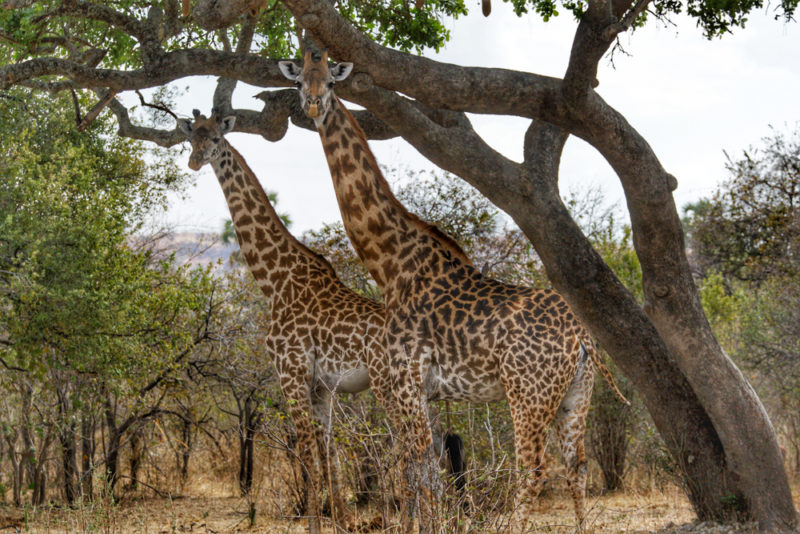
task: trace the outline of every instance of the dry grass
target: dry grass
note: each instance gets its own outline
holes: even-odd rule
[[[306,522],[300,518],[279,517],[268,513],[258,513],[254,526],[250,527],[248,519],[248,500],[237,497],[216,495],[212,496],[191,496],[169,499],[150,499],[130,500],[111,507],[98,503],[88,507],[74,509],[52,508],[25,511],[16,509],[7,509],[0,513],[0,529],[10,532],[52,533],[79,532],[156,534],[187,533],[216,533],[245,532],[255,534],[285,534],[306,532]],[[625,493],[588,497],[587,502],[587,519],[585,533],[649,533],[691,522],[694,518],[691,508],[684,495],[676,487],[664,491],[645,494]],[[536,524],[536,532],[557,533],[576,533],[571,502],[568,496],[559,492],[542,498]],[[258,499],[257,504],[259,510],[275,510],[274,503]],[[367,521],[372,515],[365,511],[360,519]],[[800,506],[800,490],[795,495],[795,503]]]
[[[83,532],[160,534],[189,532],[204,533],[246,532],[255,534],[268,533],[306,533],[306,523],[303,519],[282,517],[274,513],[279,507],[271,498],[271,492],[262,491],[256,502],[258,512],[254,526],[250,527],[248,517],[249,501],[243,498],[220,495],[217,490],[215,495],[205,496],[199,495],[168,499],[145,498],[128,500],[113,506],[98,503],[73,509],[65,508],[44,508],[33,510],[6,509],[4,514],[0,514],[0,527],[9,526],[9,531],[39,533]],[[676,487],[663,491],[644,494],[618,493],[602,496],[590,496],[587,500],[586,533],[635,533],[654,532],[676,524],[687,523],[693,521],[693,513],[684,495]],[[571,499],[565,494],[553,492],[541,499],[536,524],[536,532],[563,533],[576,533]],[[368,521],[374,515],[367,510],[360,514],[363,521]]]
[[[291,478],[291,470],[282,452],[266,449],[259,455],[253,495],[250,499],[239,497],[237,484],[230,477],[230,458],[199,462],[182,494],[168,498],[156,498],[146,487],[114,504],[99,499],[86,505],[72,508],[61,507],[15,508],[0,504],[0,534],[9,532],[50,533],[96,532],[106,534],[228,533],[235,532],[282,534],[308,532],[304,518],[292,517],[293,494],[288,486]],[[586,534],[621,533],[675,532],[674,526],[692,523],[694,515],[686,497],[678,488],[667,483],[655,484],[651,483],[642,490],[621,492],[604,495],[591,494],[586,497]],[[559,478],[554,472],[552,480],[540,498],[534,532],[571,534],[576,532],[572,501]],[[461,517],[463,530],[470,532],[497,532],[496,526],[508,520],[479,518],[480,513]],[[357,511],[357,520],[363,524],[369,523],[378,513],[375,509],[368,508]],[[256,511],[254,524],[250,524],[249,513],[252,504]],[[728,532],[704,528],[694,528],[691,532]],[[795,504],[800,507],[800,488],[795,489]],[[492,525],[491,529],[481,530],[480,524]]]

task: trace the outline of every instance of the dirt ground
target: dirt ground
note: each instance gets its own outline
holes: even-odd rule
[[[134,533],[148,534],[245,532],[255,534],[277,534],[302,533],[307,531],[305,521],[299,518],[282,517],[265,502],[256,502],[256,518],[252,528],[248,517],[249,504],[246,499],[220,495],[216,496],[190,496],[170,499],[154,498],[133,499],[111,506],[98,503],[79,509],[49,508],[23,510],[0,506],[0,532],[60,533],[66,532]],[[658,532],[673,534],[688,532],[718,533],[735,532],[731,527],[692,524],[693,514],[685,496],[677,488],[641,495],[626,493],[587,497],[586,533],[639,533]],[[572,513],[572,503],[566,495],[553,495],[542,498],[534,532],[563,533],[577,532]],[[367,522],[373,514],[362,512],[360,519]],[[800,492],[795,493],[795,501],[800,506]],[[371,532],[383,532],[379,527]]]

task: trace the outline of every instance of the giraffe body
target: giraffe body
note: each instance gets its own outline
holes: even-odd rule
[[[516,512],[520,529],[524,530],[542,482],[547,431],[551,425],[561,446],[567,468],[567,477],[579,522],[582,521],[586,474],[584,435],[595,366],[610,380],[610,375],[600,359],[587,331],[557,292],[508,285],[482,276],[455,242],[438,229],[408,212],[394,197],[375,160],[362,129],[333,93],[333,84],[347,76],[353,65],[344,63],[328,69],[326,52],[320,62],[313,62],[308,52],[302,70],[291,62],[281,62],[281,71],[298,85],[304,110],[316,123],[330,169],[345,228],[354,247],[384,294],[386,309],[384,337],[402,434],[412,437],[411,462],[422,460],[432,440],[425,413],[428,399],[482,402],[507,398],[513,418],[517,464],[521,471]],[[422,490],[424,498],[432,495],[418,480],[413,490]]]

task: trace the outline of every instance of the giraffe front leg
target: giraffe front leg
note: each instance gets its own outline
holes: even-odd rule
[[[307,510],[310,534],[321,534],[321,509],[319,501],[319,493],[321,486],[318,465],[318,448],[315,428],[312,419],[312,409],[310,397],[310,389],[306,380],[299,384],[297,376],[290,380],[282,380],[284,394],[287,399],[290,415],[294,424],[297,436],[297,456],[307,476],[308,483],[307,500]]]
[[[322,387],[315,390],[312,397],[312,406],[315,417],[315,426],[318,449],[325,481],[328,483],[327,488],[331,504],[332,518],[337,532],[345,532],[352,528],[352,515],[344,500],[341,485],[341,471],[338,456],[336,452],[335,443],[331,436],[332,430],[330,426],[331,421],[330,412],[332,399],[331,393]]]
[[[428,364],[431,355],[421,347],[395,342],[387,335],[390,342],[389,352],[391,365],[392,391],[398,422],[398,433],[407,445],[405,492],[408,505],[404,508],[402,524],[404,532],[411,532],[413,520],[412,509],[417,507],[412,503],[418,500],[420,512],[419,523],[421,533],[432,531],[436,516],[438,501],[443,493],[443,486],[439,473],[437,459],[432,447],[432,438],[430,425],[428,419],[427,400],[423,387],[424,370]]]

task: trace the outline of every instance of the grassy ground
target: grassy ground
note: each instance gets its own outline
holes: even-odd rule
[[[268,533],[306,533],[305,521],[297,518],[283,517],[276,513],[274,502],[257,500],[255,524],[251,527],[248,515],[250,504],[246,499],[221,495],[211,496],[190,496],[169,499],[159,498],[130,499],[113,506],[106,506],[101,502],[77,509],[57,508],[24,509],[0,508],[0,531],[42,533],[83,532],[159,534],[191,532],[208,533],[246,532],[255,534]],[[674,487],[664,491],[645,494],[621,493],[587,498],[586,533],[639,533],[654,532],[693,521],[693,513],[684,495]],[[553,494],[542,499],[537,519],[537,532],[564,533],[576,532],[571,502],[567,495]],[[368,522],[373,514],[363,512],[361,519]],[[800,493],[796,498],[800,505]]]
[[[16,508],[0,502],[0,533],[79,533],[94,532],[108,534],[230,533],[234,532],[282,534],[307,532],[307,522],[302,518],[293,517],[291,472],[277,454],[262,459],[251,499],[239,498],[237,484],[229,477],[230,467],[213,470],[210,462],[198,463],[204,468],[194,470],[190,482],[179,497],[155,497],[153,492],[144,487],[128,493],[116,504],[98,499],[88,504],[72,508],[64,507]],[[629,477],[632,487],[647,488],[602,495],[591,491],[586,500],[585,533],[639,533],[660,532],[664,534],[720,534],[735,531],[728,527],[685,526],[694,521],[694,515],[686,497],[678,488],[669,484],[657,484]],[[577,532],[572,502],[563,482],[556,475],[539,500],[535,532],[567,534]],[[505,514],[486,518],[475,512],[461,518],[462,532],[472,533],[483,532],[506,534],[507,530],[501,528],[507,521]],[[378,514],[374,508],[357,511],[358,524],[369,524]],[[498,492],[499,509],[508,509],[503,503],[507,493]],[[800,487],[795,486],[795,504],[800,508]],[[599,475],[590,471],[589,487],[600,487],[592,479]],[[168,487],[167,481],[176,479],[167,473],[159,488]],[[379,527],[361,532],[390,532]],[[250,512],[253,508],[256,512],[251,525]]]

